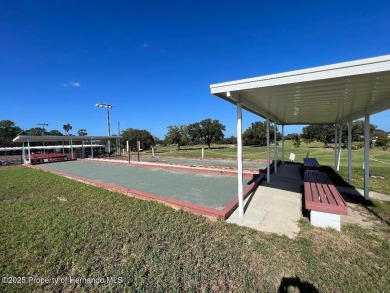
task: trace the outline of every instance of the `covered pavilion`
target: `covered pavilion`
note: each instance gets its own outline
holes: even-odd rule
[[[270,144],[269,133],[270,121],[274,122],[276,143],[276,124],[282,125],[282,160],[284,164],[284,125],[335,124],[335,141],[337,145],[335,149],[335,169],[339,167],[342,128],[345,123],[348,128],[348,183],[351,183],[352,165],[352,154],[351,150],[352,140],[351,121],[365,117],[364,146],[364,198],[369,200],[369,135],[370,115],[390,109],[390,55],[383,56],[293,71],[215,84],[210,85],[211,93],[237,106],[237,144],[239,216],[244,215],[243,197],[242,154],[242,112],[243,108],[267,120],[267,182],[270,182]],[[278,160],[277,144],[275,143],[274,162]],[[277,170],[277,164],[275,164],[275,174]]]
[[[62,148],[63,154],[65,149],[65,142],[67,142],[71,152],[72,160],[74,157],[73,150],[75,146],[72,144],[76,142],[81,142],[83,149],[84,145],[89,146],[91,150],[91,156],[93,159],[94,153],[93,149],[96,145],[92,143],[95,141],[103,141],[118,140],[122,138],[121,136],[20,136],[20,135],[13,139],[13,142],[17,142],[22,143],[22,148],[23,160],[25,164],[31,162],[31,148],[30,143],[39,142],[39,143],[52,142],[50,143],[57,142],[62,142]],[[25,151],[27,148],[27,159],[25,156]],[[56,145],[55,148],[59,148]],[[83,143],[88,142],[87,144]]]

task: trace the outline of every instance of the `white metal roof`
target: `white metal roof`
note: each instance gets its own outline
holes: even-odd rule
[[[279,124],[311,124],[340,123],[360,118],[367,114],[373,114],[390,109],[390,55],[383,56],[293,71],[210,85],[211,93],[234,104],[241,100],[243,108],[265,118],[268,117]]]
[[[17,137],[13,139],[13,142],[48,142],[65,141],[70,142],[71,140],[74,142],[79,141],[98,140],[106,140],[113,139],[122,138],[122,136],[17,136]]]
[[[80,145],[72,145],[74,146],[68,145],[62,145],[42,146],[30,146],[31,151],[32,150],[36,150],[36,149],[40,150],[45,149],[45,150],[62,149],[62,148],[67,149],[75,148],[75,149],[84,147],[85,148],[89,148],[90,146],[90,144],[84,144],[84,146]],[[1,152],[14,151],[19,151],[23,149],[23,147],[1,147],[0,150],[0,154]],[[92,144],[93,147],[103,147],[106,145],[97,144],[99,145]]]

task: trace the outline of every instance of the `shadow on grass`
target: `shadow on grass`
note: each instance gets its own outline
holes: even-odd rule
[[[279,287],[278,290],[279,293],[284,293],[291,292],[292,288],[297,289],[301,292],[306,292],[317,293],[319,292],[317,288],[312,284],[309,284],[311,283],[305,281],[301,281],[299,277],[283,277]]]
[[[349,184],[332,168],[328,166],[322,166],[320,171],[327,173],[332,182],[335,186],[339,186],[349,188],[352,190],[350,192],[346,191],[340,192],[344,200],[349,203],[358,204],[365,208],[366,210],[378,219],[383,222],[390,226],[390,222],[386,219],[385,219],[374,210],[376,206],[371,200],[367,200],[362,196],[360,194],[355,188],[355,187]]]
[[[352,203],[357,204],[363,207],[371,214],[381,221],[385,223],[389,226],[390,226],[390,221],[384,218],[379,214],[375,211],[375,209],[376,205],[370,200],[365,200],[364,197],[359,195],[343,192],[341,193],[345,201]]]
[[[352,188],[355,187],[351,185],[343,179],[343,177],[338,174],[332,167],[328,166],[321,166],[321,172],[325,172],[328,175],[332,182],[335,186],[339,186]]]

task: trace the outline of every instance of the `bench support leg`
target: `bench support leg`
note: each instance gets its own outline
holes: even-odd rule
[[[339,231],[341,230],[341,216],[336,214],[326,213],[312,210],[311,212],[310,210],[310,222],[313,226],[325,228],[331,228],[335,229]]]

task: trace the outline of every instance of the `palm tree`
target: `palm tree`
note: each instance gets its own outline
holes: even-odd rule
[[[87,134],[86,129],[79,129],[78,131],[78,135],[81,136],[87,136]]]
[[[63,125],[63,129],[65,130],[67,136],[68,135],[69,137],[69,132],[72,128],[72,126],[68,123]]]

